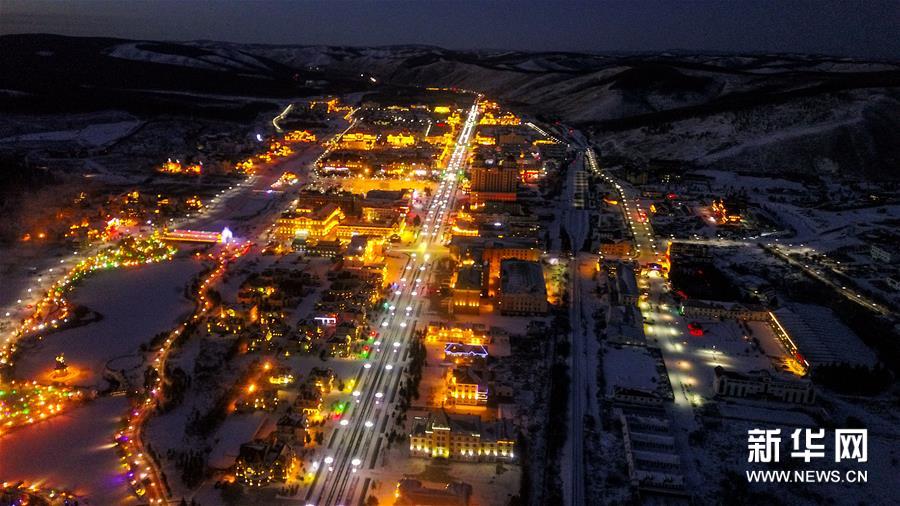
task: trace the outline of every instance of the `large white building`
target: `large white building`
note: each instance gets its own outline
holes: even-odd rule
[[[773,399],[789,403],[802,404],[811,404],[815,402],[815,391],[810,380],[798,379],[779,378],[767,371],[763,370],[740,373],[726,370],[719,365],[715,370],[714,388],[717,395],[731,397],[744,397]]]
[[[822,306],[807,304],[793,304],[786,307],[770,312],[770,322],[775,333],[789,351],[808,366],[812,367],[823,365],[847,363],[853,365],[874,366],[877,360],[874,352],[866,346],[856,334],[839,320],[830,309]]]

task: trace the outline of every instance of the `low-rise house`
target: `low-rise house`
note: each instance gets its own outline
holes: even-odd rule
[[[253,487],[264,486],[274,482],[282,483],[286,481],[293,472],[295,465],[295,455],[291,446],[275,438],[267,440],[258,440],[242,444],[240,448],[234,471],[235,477],[238,482]]]
[[[306,416],[301,413],[288,412],[279,419],[276,425],[275,435],[277,439],[286,442],[294,447],[304,446],[308,427],[308,420]]]

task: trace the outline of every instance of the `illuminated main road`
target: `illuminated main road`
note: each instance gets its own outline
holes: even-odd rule
[[[365,486],[359,497],[355,493],[364,479],[367,487],[371,479],[367,471],[374,469],[380,451],[395,422],[392,418],[413,338],[414,330],[425,304],[424,292],[433,273],[432,251],[440,251],[447,227],[447,219],[455,203],[458,177],[467,156],[468,144],[477,121],[478,109],[477,103],[470,109],[440,183],[428,205],[419,235],[399,278],[392,284],[393,290],[381,315],[374,320],[380,333],[374,352],[361,367],[357,375],[351,405],[323,448],[318,453],[312,466],[316,474],[313,482],[306,495],[306,502],[316,506],[356,504],[365,492]]]

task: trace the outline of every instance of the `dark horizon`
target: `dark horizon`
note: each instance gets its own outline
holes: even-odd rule
[[[414,3],[353,0],[334,2],[224,2],[220,0],[197,2],[158,0],[137,3],[108,1],[64,2],[1,0],[0,5],[0,34],[46,34],[168,41],[215,41],[274,45],[371,47],[410,45],[424,45],[456,50],[504,50],[534,52],[617,53],[650,53],[667,52],[742,54],[811,54],[881,60],[900,60],[900,39],[894,37],[895,27],[900,25],[900,1],[849,2],[833,1],[784,3],[768,0],[746,3],[699,1],[685,4],[660,1],[634,2],[547,2],[531,0],[480,3],[471,1]]]

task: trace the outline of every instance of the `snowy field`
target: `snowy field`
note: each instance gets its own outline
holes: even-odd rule
[[[873,434],[870,429],[868,439],[868,461],[864,463],[848,462],[834,463],[834,429],[826,429],[824,458],[814,458],[809,464],[790,456],[791,446],[790,434],[799,426],[795,422],[780,424],[767,423],[756,421],[760,414],[753,409],[746,409],[742,416],[742,412],[728,413],[735,415],[708,429],[703,442],[693,447],[694,458],[701,462],[713,462],[717,464],[704,466],[703,486],[695,491],[698,504],[719,503],[722,499],[718,487],[723,479],[734,480],[733,484],[747,485],[749,492],[765,494],[769,497],[754,497],[754,504],[895,504],[898,490],[897,469],[898,448],[896,434],[887,435]],[[868,483],[863,484],[853,483],[794,483],[789,486],[782,484],[746,484],[745,471],[752,469],[828,470],[836,469],[842,472],[851,469],[868,471]],[[781,466],[762,467],[758,464],[748,464],[747,431],[755,428],[782,429]]]
[[[140,121],[121,121],[118,122],[91,124],[79,129],[54,131],[25,134],[8,137],[0,138],[0,144],[28,143],[39,142],[72,142],[82,145],[96,147],[108,144],[130,134],[142,124]]]
[[[379,504],[393,504],[394,485],[401,477],[409,477],[418,479],[433,487],[453,481],[463,481],[473,486],[473,493],[470,504],[474,506],[485,506],[507,504],[511,495],[518,494],[521,469],[516,465],[492,463],[475,463],[425,459],[408,457],[408,447],[401,443],[382,453],[374,470],[373,474],[379,482],[378,489],[369,492],[379,498]]]
[[[660,382],[656,366],[656,360],[647,352],[646,348],[631,346],[622,346],[618,348],[609,346],[605,348],[603,359],[603,369],[607,391],[610,395],[615,387],[635,388],[650,391],[656,391]]]

